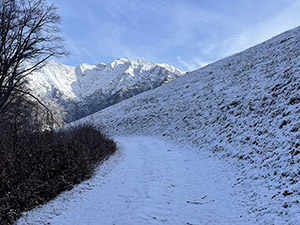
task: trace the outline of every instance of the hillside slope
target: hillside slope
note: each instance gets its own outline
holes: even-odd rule
[[[127,99],[144,91],[151,90],[160,86],[184,74],[185,73],[170,65],[164,64],[160,64],[149,62],[141,58],[136,61],[126,58],[122,58],[113,61],[108,64],[101,63],[94,65],[82,64],[76,67],[64,65],[55,61],[51,60],[41,69],[28,76],[29,86],[33,93],[49,105],[55,114],[60,114],[68,122],[84,117],[123,100]]]
[[[300,28],[298,27],[273,38],[261,44],[190,73],[152,91],[146,92],[101,111],[80,121],[91,120],[95,123],[99,124],[111,135],[161,135],[178,141],[191,143],[199,149],[208,149],[219,157],[224,157],[231,163],[237,165],[240,172],[236,174],[236,184],[242,187],[249,198],[245,200],[248,205],[250,214],[255,213],[259,224],[297,224],[300,219],[300,185],[299,181],[300,171],[300,91]]]

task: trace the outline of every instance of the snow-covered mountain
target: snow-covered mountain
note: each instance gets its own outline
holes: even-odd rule
[[[152,91],[146,92],[101,111],[92,116],[94,122],[101,125],[107,133],[113,136],[124,135],[158,135],[196,146],[200,151],[209,150],[217,156],[226,159],[231,163],[239,168],[236,178],[236,185],[241,187],[247,197],[244,200],[249,214],[255,214],[257,218],[256,224],[299,224],[300,218],[300,171],[299,167],[300,163],[300,26],[273,38],[263,43],[190,73]],[[90,116],[80,121],[92,120]]]
[[[71,66],[67,66],[52,60],[46,63],[43,68],[29,76],[29,88],[40,98],[47,102],[50,107],[54,110],[56,114],[64,114],[64,119],[68,122],[81,118],[116,103],[145,91],[151,90],[160,86],[184,74],[185,73],[170,65],[164,64],[160,64],[149,62],[142,58],[137,61],[125,58],[121,58],[113,61],[108,64],[101,63],[94,65],[82,64],[76,67]]]

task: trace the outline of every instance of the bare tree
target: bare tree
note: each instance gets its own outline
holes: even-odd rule
[[[56,6],[47,4],[46,0],[0,0],[0,86],[0,114],[4,112],[8,105],[16,99],[21,94],[31,94],[23,87],[26,81],[25,77],[35,70],[40,68],[46,60],[53,56],[58,56],[67,54],[64,48],[62,39],[59,35],[59,30],[58,26],[61,20],[60,16],[56,13]],[[26,67],[24,65],[27,60],[32,60]]]

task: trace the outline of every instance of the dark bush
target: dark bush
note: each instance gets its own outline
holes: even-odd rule
[[[45,203],[55,197],[63,191],[71,189],[75,185],[86,179],[91,177],[96,166],[116,151],[116,146],[114,142],[106,137],[97,129],[93,126],[88,124],[57,131],[40,131],[34,132],[27,130],[18,134],[17,139],[13,132],[1,132],[9,128],[8,124],[2,123],[0,139],[0,216],[1,220],[0,224],[12,224],[20,215],[22,211],[29,210],[38,205]]]

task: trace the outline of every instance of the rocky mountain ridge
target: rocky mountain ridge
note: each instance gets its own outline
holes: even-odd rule
[[[91,114],[112,105],[134,96],[142,92],[154,89],[184,74],[185,73],[172,66],[165,64],[161,64],[149,62],[142,58],[138,59],[137,61],[125,58],[120,58],[108,64],[101,63],[94,65],[90,65],[85,63],[76,67],[64,65],[53,60],[46,63],[44,67],[30,75],[28,78],[29,83],[28,85],[35,95],[42,99],[56,115],[60,115],[67,123]]]

